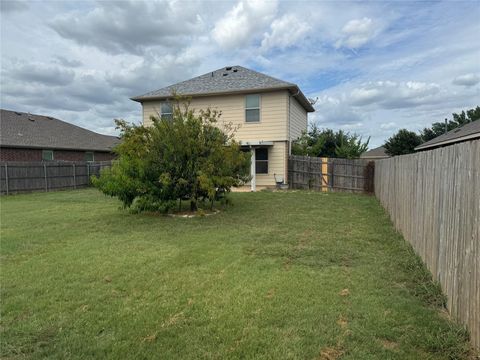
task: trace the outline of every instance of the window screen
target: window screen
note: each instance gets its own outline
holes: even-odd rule
[[[257,174],[268,174],[268,148],[259,148],[255,149],[255,170]]]
[[[164,102],[161,106],[161,118],[164,119],[171,120],[173,117],[173,109],[172,104],[168,102]]]
[[[247,95],[246,98],[246,109],[245,118],[246,122],[259,122],[260,120],[260,95]]]

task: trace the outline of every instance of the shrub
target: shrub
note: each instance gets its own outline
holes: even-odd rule
[[[114,161],[111,169],[105,169],[99,178],[93,178],[93,184],[105,194],[119,198],[125,207],[133,207],[135,211],[159,211],[166,212],[174,209],[177,202],[188,200],[192,211],[196,211],[199,201],[208,202],[212,208],[214,202],[229,192],[233,186],[238,186],[249,180],[250,154],[241,151],[239,143],[234,140],[235,129],[229,124],[220,124],[220,112],[209,109],[197,112],[189,108],[188,103],[176,99],[173,108],[173,114],[171,118],[152,117],[153,126],[149,127],[131,125],[122,120],[116,120],[117,126],[121,131],[121,143],[114,150],[118,155],[118,160]]]

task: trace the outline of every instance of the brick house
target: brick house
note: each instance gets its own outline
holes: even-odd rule
[[[111,150],[119,141],[118,137],[99,134],[52,117],[0,109],[0,161],[104,161],[111,160],[115,157]]]

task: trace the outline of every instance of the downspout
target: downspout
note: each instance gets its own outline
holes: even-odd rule
[[[290,113],[291,107],[291,97],[295,97],[299,95],[300,91],[298,88],[297,91],[295,94],[289,94],[288,113],[288,130],[289,148],[289,156],[291,153],[291,117],[290,119],[291,111]]]
[[[291,151],[291,141],[290,137],[291,131],[291,115],[290,111],[291,107],[291,95],[289,91],[288,93],[288,99],[287,114],[288,112],[287,119],[287,123],[288,121],[287,127],[288,135],[287,133],[288,145],[287,154],[290,155]],[[284,160],[285,161],[283,161],[285,169],[284,174],[284,184],[288,183],[288,161],[285,157],[286,155],[284,150]]]
[[[300,92],[300,88],[297,88],[297,92],[294,94],[290,94],[290,92],[289,91],[288,104],[288,152],[287,161],[284,161],[286,168],[284,179],[284,183],[288,183],[288,158],[291,154],[292,145],[291,128],[291,98],[294,97],[298,96]]]

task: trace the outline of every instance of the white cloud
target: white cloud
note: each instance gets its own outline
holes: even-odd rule
[[[351,126],[355,124],[363,123],[365,118],[355,109],[349,106],[341,98],[325,95],[319,97],[315,105],[316,112],[312,114],[311,122],[320,127],[332,127]]]
[[[50,23],[51,28],[64,38],[72,40],[81,45],[89,45],[113,54],[121,54],[125,52],[142,56],[146,48],[153,46],[162,46],[169,49],[184,47],[190,41],[187,37],[195,35],[203,24],[201,18],[197,16],[197,9],[192,7],[190,3],[182,3],[163,1],[142,2],[125,0],[110,2],[98,2],[95,8],[86,14],[82,11],[59,15]]]
[[[479,83],[480,81],[480,76],[477,74],[469,73],[471,74],[466,74],[459,76],[454,79],[452,83],[455,85],[465,86],[468,87],[473,86]]]
[[[265,33],[261,45],[262,49],[267,50],[273,48],[278,48],[283,50],[299,42],[311,29],[310,25],[306,24],[303,19],[298,19],[295,15],[287,14],[280,18],[273,21],[271,25],[271,33]]]
[[[375,36],[376,30],[374,22],[369,17],[365,17],[361,19],[354,19],[349,21],[342,29],[342,37],[336,43],[336,48],[345,47],[355,49],[359,48],[364,45],[368,42]]]
[[[377,81],[379,82],[367,83],[362,87],[353,89],[348,96],[348,102],[354,106],[360,106],[375,105],[379,107],[389,109],[402,108],[434,102],[440,99],[435,97],[440,91],[440,86],[434,83],[430,83],[410,81],[406,82],[384,81]]]
[[[384,130],[388,130],[397,128],[397,126],[396,122],[387,122],[389,123],[384,123],[380,124],[380,128]]]
[[[212,33],[213,39],[223,48],[228,49],[232,49],[250,44],[257,37],[259,32],[272,21],[277,11],[277,1],[247,0],[241,0],[222,18],[216,23]]]

